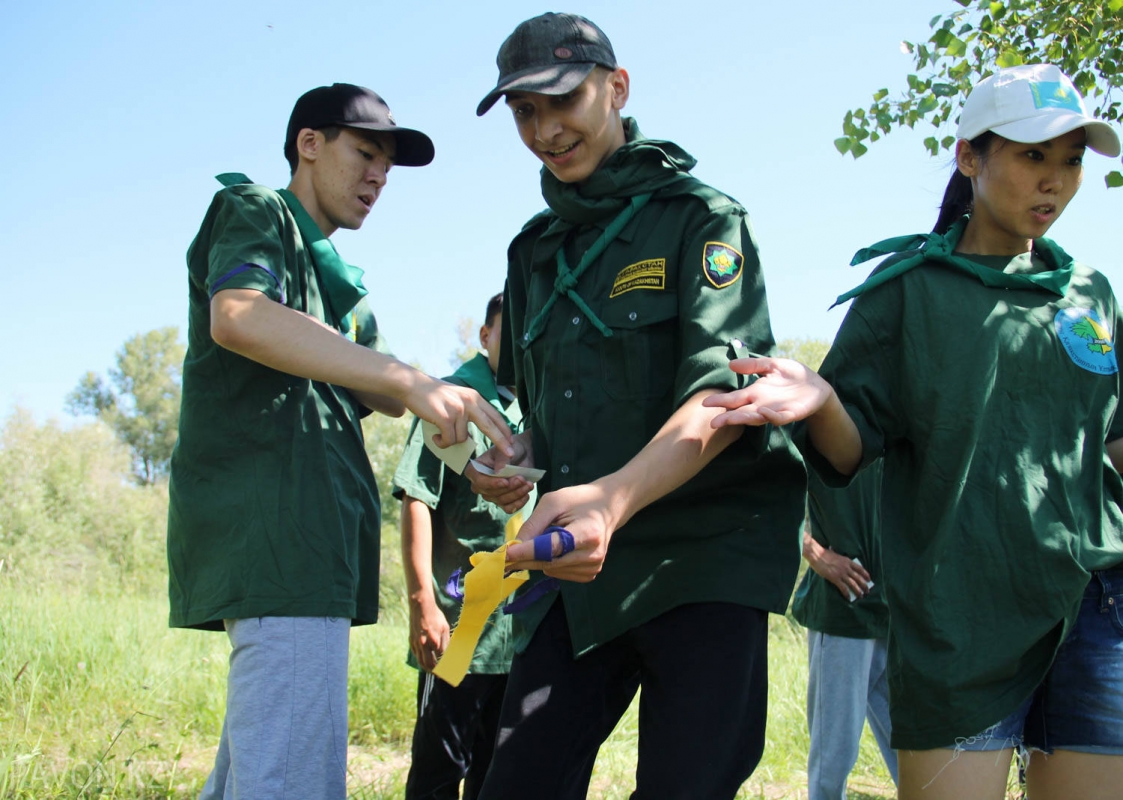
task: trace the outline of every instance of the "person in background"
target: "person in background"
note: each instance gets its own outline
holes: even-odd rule
[[[403,560],[410,613],[410,665],[420,668],[417,697],[418,713],[412,741],[412,759],[406,786],[406,800],[475,800],[490,763],[513,650],[511,618],[500,609],[492,614],[480,637],[468,674],[456,688],[435,677],[431,672],[448,644],[451,627],[459,616],[462,594],[458,577],[472,569],[468,559],[474,552],[494,550],[505,541],[505,528],[510,515],[473,492],[469,481],[444,465],[425,445],[421,427],[415,419],[403,457],[394,476],[394,496],[402,501],[401,527]],[[502,292],[489,299],[479,337],[482,350],[445,379],[449,383],[474,389],[501,413],[513,432],[523,416],[512,390],[495,382],[495,371],[499,362],[503,301]],[[472,434],[479,452],[492,445],[476,428]]]
[[[808,476],[809,529],[803,533],[803,553],[809,567],[795,594],[792,610],[795,619],[808,629],[809,670],[807,700],[807,716],[810,739],[808,762],[808,800],[847,800],[846,782],[857,760],[865,719],[869,724],[892,779],[897,782],[897,755],[890,745],[891,731],[887,669],[888,610],[881,585],[879,511],[882,464],[877,462],[857,476],[847,489],[830,489],[813,473]]]

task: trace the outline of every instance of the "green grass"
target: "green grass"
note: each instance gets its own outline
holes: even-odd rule
[[[165,545],[167,486],[139,487],[129,480],[129,459],[103,426],[37,425],[29,414],[17,411],[0,425],[0,800],[49,800],[53,798],[195,798],[210,770],[221,727],[229,646],[223,634],[167,629]],[[352,798],[367,800],[402,797],[414,714],[416,674],[405,665],[407,619],[396,516],[398,506],[382,483],[387,514],[383,526],[382,623],[353,630],[350,658],[350,784]],[[804,721],[806,662],[803,633],[781,617],[773,617],[770,644],[771,696],[766,752],[760,767],[741,792],[743,798],[795,798],[804,795],[807,736]],[[634,704],[602,749],[594,772],[591,797],[626,798],[631,790],[636,758],[637,714]],[[407,422],[371,415],[367,448],[383,480],[393,472]],[[893,795],[874,746],[866,741],[852,783],[870,800]]]
[[[222,634],[167,629],[167,601],[149,596],[42,587],[6,580],[0,571],[0,798],[15,800],[54,798],[184,798],[196,796],[210,767],[221,724],[228,644]],[[415,673],[404,664],[406,630],[400,623],[355,629],[352,636],[350,682],[352,797],[371,800],[401,796],[408,763],[408,742],[414,715]],[[806,670],[803,633],[782,617],[773,617],[770,645],[771,697],[765,758],[739,797],[801,797],[807,744],[803,705]],[[635,704],[601,751],[594,775],[592,797],[626,798],[631,790],[637,735]],[[893,796],[873,740],[865,741],[852,783],[870,799]]]

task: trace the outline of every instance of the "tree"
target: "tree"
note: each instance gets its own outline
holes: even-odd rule
[[[892,100],[886,87],[876,91],[870,106],[847,111],[843,121],[843,136],[833,142],[840,153],[859,157],[868,151],[868,145],[899,127],[913,128],[919,122],[928,122],[939,132],[960,109],[971,87],[1000,68],[1030,63],[1053,63],[1070,76],[1096,116],[1109,120],[1120,120],[1121,108],[1115,91],[1123,87],[1123,0],[954,0],[962,8],[931,18],[929,25],[933,34],[923,43],[901,42],[914,59],[916,72],[907,76],[908,91]],[[928,136],[923,144],[933,156],[954,146],[955,135]],[[1123,186],[1123,174],[1115,170],[1106,177],[1108,187]]]
[[[66,399],[67,410],[76,416],[87,415],[96,417],[106,424],[131,451],[134,478],[142,485],[151,485],[167,475],[168,465],[177,435],[181,387],[181,370],[186,348],[180,343],[178,327],[171,326],[136,335],[127,340],[116,355],[116,368],[108,370],[108,383],[95,373],[88,372]]]
[[[793,359],[814,370],[818,370],[831,346],[830,342],[823,339],[801,338],[788,338],[777,343],[775,352],[777,357]]]
[[[457,319],[456,328],[458,346],[450,357],[449,362],[454,370],[473,358],[480,351],[478,347],[478,333],[480,326],[472,318],[463,316]]]

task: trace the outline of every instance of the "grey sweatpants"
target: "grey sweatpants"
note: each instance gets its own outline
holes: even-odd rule
[[[215,766],[200,795],[200,800],[342,800],[346,797],[347,679],[350,619],[304,617],[264,617],[224,621],[232,647],[228,677],[226,711]]]

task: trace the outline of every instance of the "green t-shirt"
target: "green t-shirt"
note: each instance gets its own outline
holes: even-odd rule
[[[835,636],[863,639],[885,639],[888,634],[888,613],[882,581],[880,543],[880,510],[881,462],[877,461],[863,471],[844,489],[826,487],[813,470],[808,476],[808,507],[812,536],[819,544],[847,557],[859,559],[874,584],[867,594],[851,602],[832,584],[809,567],[795,593],[792,611],[796,620],[809,629]]]
[[[929,261],[857,298],[820,372],[833,386],[860,430],[866,465],[884,454],[882,565],[890,610],[889,667],[894,748],[934,749],[975,734],[1012,713],[1039,685],[1075,616],[1090,573],[1123,562],[1123,483],[1106,455],[1104,443],[1123,436],[1123,415],[1116,417],[1120,386],[1113,336],[1119,329],[1120,310],[1106,278],[1077,263],[1063,297],[1043,289],[985,286],[979,278],[940,263]],[[1011,273],[1043,274],[1057,266],[1027,254],[1012,259],[970,258],[977,264]],[[846,483],[812,447],[804,452],[830,486]]]
[[[222,620],[263,616],[334,616],[369,624],[377,619],[380,505],[375,479],[365,449],[359,418],[368,412],[345,389],[279,372],[214,344],[210,334],[210,301],[215,292],[228,288],[255,289],[276,301],[339,328],[343,323],[325,307],[323,286],[306,237],[282,195],[261,185],[241,184],[218,191],[189,251],[189,325],[178,439],[171,461],[168,537],[171,626],[222,629]],[[375,321],[365,301],[360,301],[348,318],[349,337],[366,347],[382,348]]]
[[[746,213],[738,203],[687,175],[694,159],[672,143],[644,139],[630,119],[627,142],[582,186],[561,186],[543,169],[544,194],[552,210],[533,219],[510,246],[499,381],[517,385],[532,435],[535,465],[547,470],[540,492],[584,484],[618,470],[650,441],[677,408],[700,389],[737,389],[743,382],[728,366],[730,358],[773,350],[763,276]],[[575,653],[579,655],[679,605],[708,601],[733,602],[783,614],[790,597],[799,561],[806,481],[801,460],[783,430],[750,429],[684,485],[641,511],[614,534],[601,574],[591,583],[560,582]],[[643,192],[653,194],[576,281],[559,280],[558,246],[574,270],[627,204]],[[572,291],[554,296],[556,282]],[[543,613],[540,603],[526,618]]]
[[[458,620],[462,601],[447,594],[446,583],[457,569],[466,574],[471,568],[469,557],[476,552],[493,550],[503,544],[506,524],[511,515],[472,492],[469,481],[448,469],[424,444],[421,427],[415,419],[401,460],[394,475],[394,496],[400,499],[407,495],[426,504],[432,511],[432,567],[433,589],[439,605],[451,624]],[[479,674],[502,674],[508,672],[514,651],[510,617],[498,609],[484,628],[468,672]],[[504,415],[512,430],[516,430],[522,416],[517,401],[501,399],[485,355],[478,354],[444,380],[475,390]],[[491,442],[473,425],[470,429],[478,454],[491,447]],[[533,505],[533,494],[523,514],[528,514]],[[407,660],[411,666],[418,666],[411,653]]]

